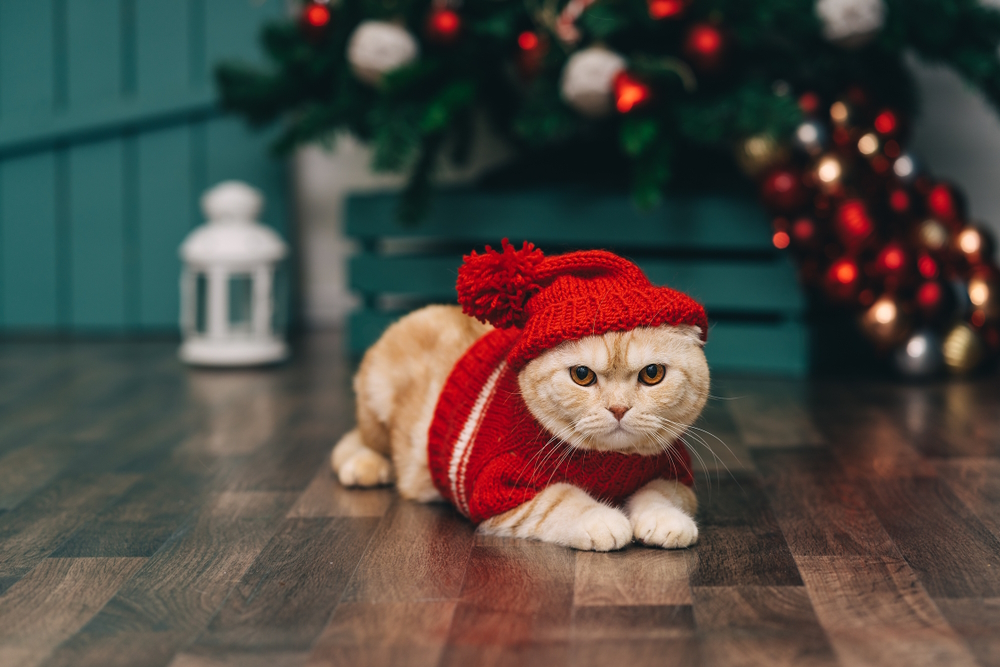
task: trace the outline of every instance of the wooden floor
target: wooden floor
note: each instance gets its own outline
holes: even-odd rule
[[[326,462],[332,443],[352,424],[349,372],[334,335],[307,339],[294,363],[271,371],[220,373],[183,369],[169,343],[4,343],[0,349],[0,665],[290,666],[295,665],[754,665],[1000,665],[1000,381],[996,378],[918,386],[858,380],[800,382],[718,378],[702,426],[726,443],[694,448],[706,461],[699,478],[701,541],[695,549],[671,552],[634,547],[612,554],[579,553],[550,545],[479,537],[452,509],[401,502],[390,489],[351,493],[333,483]]]

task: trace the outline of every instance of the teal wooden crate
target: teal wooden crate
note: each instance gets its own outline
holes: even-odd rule
[[[287,11],[283,0],[181,0],[162,2],[131,0],[1,0],[0,5],[0,332],[118,332],[177,331],[179,301],[177,248],[185,235],[202,220],[196,201],[204,189],[223,179],[238,178],[262,188],[268,200],[265,221],[287,235],[285,169],[268,157],[267,138],[218,113],[211,81],[211,64],[222,58],[256,59],[259,25]]]
[[[673,197],[651,213],[638,212],[626,197],[569,191],[508,192],[498,193],[470,190],[444,193],[436,198],[430,217],[413,226],[396,219],[396,198],[388,193],[350,196],[346,205],[346,232],[360,242],[363,251],[351,258],[348,268],[350,287],[361,295],[363,306],[350,316],[348,341],[351,353],[360,354],[397,318],[412,308],[428,303],[447,303],[456,301],[454,285],[463,252],[508,237],[517,242],[527,238],[549,252],[600,247],[616,251],[638,262],[654,283],[667,285],[688,293],[705,305],[711,323],[706,353],[715,371],[803,375],[808,369],[808,335],[804,324],[805,302],[788,255],[777,251],[771,243],[768,219],[755,203],[737,198],[695,196]]]

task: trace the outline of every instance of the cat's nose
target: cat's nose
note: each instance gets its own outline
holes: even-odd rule
[[[626,413],[630,408],[623,406],[611,406],[607,409],[615,416],[616,420],[621,421]]]

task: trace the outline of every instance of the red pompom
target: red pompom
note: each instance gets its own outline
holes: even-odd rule
[[[526,240],[519,251],[504,238],[502,242],[502,252],[497,252],[487,245],[484,254],[478,254],[474,251],[463,258],[463,264],[459,269],[457,282],[458,300],[466,314],[500,328],[523,327],[527,316],[525,309],[527,301],[542,288],[537,282],[537,268],[544,258],[543,252]]]

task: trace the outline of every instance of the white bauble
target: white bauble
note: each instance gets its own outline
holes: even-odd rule
[[[627,61],[621,56],[603,47],[591,47],[574,53],[568,60],[562,73],[560,88],[563,101],[583,115],[594,118],[607,115],[613,108],[613,83],[615,76],[625,69]]]
[[[885,22],[886,6],[883,0],[817,0],[815,10],[822,23],[824,37],[831,42],[847,48],[854,48],[864,45],[880,31]]]
[[[403,27],[388,22],[369,20],[359,24],[350,37],[347,47],[347,59],[357,77],[368,84],[377,85],[384,74],[413,62],[418,57],[419,49],[416,39]]]

